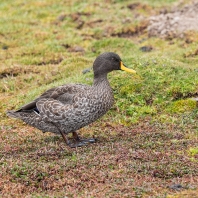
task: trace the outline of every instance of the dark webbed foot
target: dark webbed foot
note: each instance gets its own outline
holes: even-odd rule
[[[79,141],[74,143],[70,143],[67,145],[71,148],[81,147],[86,145],[89,143]]]
[[[90,139],[79,139],[74,141],[76,142],[72,143],[69,143],[68,146],[72,148],[78,147],[85,146],[90,143],[95,143],[96,141],[96,139],[92,138],[88,138]]]
[[[63,138],[65,142],[68,146],[72,148],[85,146],[86,145],[89,143],[95,143],[96,141],[96,139],[94,138],[84,139],[80,139],[80,138],[76,132],[71,133],[73,134],[73,139],[74,137],[75,142],[71,143],[66,136],[66,134],[65,134],[60,130],[59,130],[61,135],[62,135]]]
[[[90,139],[80,139],[73,143],[69,143],[68,146],[70,146],[72,148],[85,146],[90,143],[95,143],[96,141],[96,139],[92,138],[88,138]]]
[[[86,139],[82,139],[80,140],[81,142],[92,143],[96,143],[97,140],[94,138],[90,138]]]
[[[81,139],[76,132],[74,132],[72,133],[74,138],[77,142],[78,143],[81,145],[81,144],[85,145],[89,143],[95,143],[96,141],[96,139],[95,138]]]

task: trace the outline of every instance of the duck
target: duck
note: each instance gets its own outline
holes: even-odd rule
[[[113,91],[107,77],[108,73],[114,70],[123,70],[135,74],[136,71],[126,66],[121,59],[119,55],[113,52],[104,52],[97,57],[93,63],[93,69],[94,77],[92,85],[80,84],[65,84],[48,90],[35,99],[17,110],[11,110],[7,111],[7,116],[21,120],[27,124],[40,130],[44,133],[49,132],[61,135],[65,143],[71,148],[84,146],[85,145],[96,142],[96,138],[90,138],[84,139],[79,136],[76,131],[92,123],[104,115],[114,104],[114,98]],[[71,132],[74,141],[69,140],[67,136]]]

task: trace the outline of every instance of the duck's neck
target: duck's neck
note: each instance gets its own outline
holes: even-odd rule
[[[98,75],[94,75],[94,77],[93,86],[97,86],[101,84],[105,83],[109,85],[109,83],[107,77],[107,73],[103,73],[105,74],[101,74],[97,76]]]

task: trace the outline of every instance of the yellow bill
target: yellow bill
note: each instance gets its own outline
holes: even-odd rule
[[[130,73],[134,73],[135,75],[136,71],[135,70],[128,68],[124,65],[122,61],[120,63],[120,69]]]

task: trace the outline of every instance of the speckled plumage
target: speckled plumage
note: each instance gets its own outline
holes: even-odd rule
[[[97,57],[95,61],[93,66],[94,74],[94,81],[92,86],[80,84],[68,84],[64,85],[54,88],[50,89],[44,93],[39,97],[33,101],[24,106],[20,109],[16,111],[8,111],[7,114],[8,116],[21,119],[26,123],[41,130],[41,131],[46,132],[60,133],[60,131],[66,134],[77,130],[93,122],[102,116],[110,109],[114,102],[113,92],[107,79],[107,73],[114,70],[119,70],[121,61],[120,57],[116,53],[107,52],[109,53],[104,53]]]
[[[56,88],[52,93],[59,92],[58,97],[54,99],[51,97],[49,98],[37,99],[36,105],[40,113],[39,114],[33,110],[29,111],[25,111],[13,112],[16,116],[28,124],[37,128],[44,132],[48,132],[59,133],[59,131],[53,123],[59,124],[59,129],[65,133],[69,133],[77,130],[89,124],[97,119],[106,113],[113,104],[113,96],[111,88],[106,82],[101,82],[99,85],[87,86],[80,84],[70,84],[61,86]],[[69,91],[66,93],[64,92]]]

